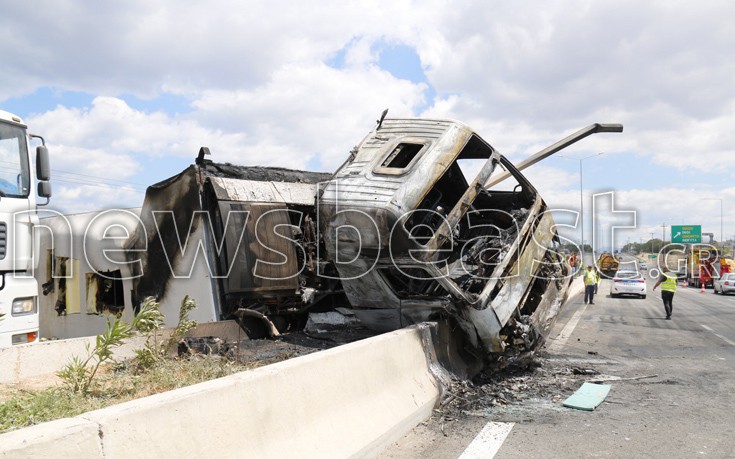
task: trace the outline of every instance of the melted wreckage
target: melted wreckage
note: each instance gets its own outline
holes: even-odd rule
[[[557,250],[559,240],[551,213],[542,197],[519,171],[589,135],[598,132],[622,132],[622,125],[592,124],[514,166],[466,124],[450,120],[418,119],[385,119],[385,111],[376,125],[333,175],[274,168],[233,166],[204,160],[207,149],[202,148],[196,165],[148,189],[141,214],[142,224],[129,242],[130,258],[140,260],[138,276],[133,283],[133,305],[149,295],[164,300],[170,281],[185,264],[177,248],[195,233],[202,239],[212,275],[213,308],[217,319],[237,319],[250,335],[273,335],[290,327],[302,327],[308,313],[349,306],[364,326],[382,332],[430,320],[440,323],[440,340],[454,357],[475,368],[493,361],[508,351],[531,351],[542,344],[567,294],[572,270]]]

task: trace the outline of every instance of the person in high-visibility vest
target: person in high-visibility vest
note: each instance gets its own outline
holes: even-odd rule
[[[666,314],[666,319],[670,321],[673,310],[673,299],[677,286],[677,277],[675,273],[669,272],[662,273],[653,288],[654,291],[661,284],[661,295]]]
[[[594,298],[595,288],[597,281],[597,275],[595,271],[593,271],[592,266],[588,265],[583,278],[585,286],[585,292],[584,303],[594,304],[593,300]]]

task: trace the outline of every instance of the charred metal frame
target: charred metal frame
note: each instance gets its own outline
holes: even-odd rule
[[[373,328],[388,330],[427,320],[448,320],[463,331],[465,349],[482,357],[501,353],[509,346],[520,344],[528,351],[542,341],[565,294],[571,277],[569,267],[555,249],[558,239],[552,218],[545,203],[520,170],[589,135],[598,132],[620,132],[623,126],[595,124],[579,131],[532,156],[515,167],[466,125],[452,120],[382,119],[380,125],[357,146],[329,183],[322,186],[318,202],[320,223],[328,258],[335,263],[348,298],[359,318]],[[470,183],[459,174],[458,159],[487,159],[477,176]],[[494,189],[510,179],[518,185],[508,192]],[[415,145],[412,158],[401,158],[406,145]],[[467,263],[474,256],[475,263],[469,270]],[[338,262],[346,253],[349,263]],[[425,213],[419,218],[414,217],[416,212]],[[482,222],[473,226],[473,218]],[[395,161],[399,167],[388,167]]]

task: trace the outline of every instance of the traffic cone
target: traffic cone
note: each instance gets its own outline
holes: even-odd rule
[[[705,286],[704,282],[700,280],[700,284],[701,286],[699,294],[700,293],[705,293]]]

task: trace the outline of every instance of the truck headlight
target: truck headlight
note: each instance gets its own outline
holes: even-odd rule
[[[19,298],[14,300],[12,304],[12,308],[11,312],[13,316],[21,315],[30,314],[36,313],[37,308],[35,298],[31,297],[26,298]]]

